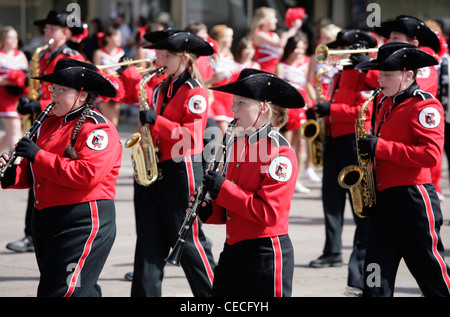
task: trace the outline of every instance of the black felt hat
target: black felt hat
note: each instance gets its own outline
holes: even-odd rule
[[[85,24],[81,23],[81,21],[75,16],[69,16],[68,12],[56,10],[51,10],[45,19],[34,21],[33,24],[40,27],[45,27],[46,24],[55,25],[63,27],[67,27],[71,30],[73,35],[78,35],[83,33],[85,28]],[[73,20],[72,22],[74,26],[69,27],[67,19]]]
[[[293,86],[284,80],[278,77],[273,74],[251,68],[247,68],[242,70],[237,80],[225,85],[212,87],[208,89],[224,92],[264,102],[269,101],[278,106],[286,108],[304,108],[305,102],[300,92]]]
[[[145,46],[147,48],[180,52],[187,52],[192,53],[198,56],[206,56],[214,54],[213,48],[209,42],[202,38],[188,31],[183,31],[171,28],[164,29],[166,30],[147,33],[144,37],[148,41],[152,43],[152,44]]]
[[[381,23],[379,27],[374,27],[374,32],[381,35],[386,38],[389,38],[392,31],[400,32],[405,34],[410,37],[415,38],[420,42],[420,46],[424,46],[432,48],[435,52],[439,52],[440,48],[440,42],[438,37],[435,32],[430,29],[424,22],[414,17],[409,16],[405,15],[398,15],[395,20],[385,22]]]
[[[370,61],[364,62],[357,65],[355,69],[362,70],[380,70],[387,71],[404,70],[402,69],[410,70],[417,69],[428,66],[437,65],[438,61],[434,57],[415,46],[410,44],[397,42],[390,42],[380,47],[378,51],[377,58]]]
[[[117,96],[117,91],[111,82],[103,76],[97,72],[97,67],[91,64],[67,58],[58,60],[53,73],[37,77],[33,77],[31,78],[51,83],[80,90],[82,89],[88,92],[95,92],[102,96],[113,98]]]
[[[374,36],[369,33],[369,32],[358,29],[350,29],[341,31],[337,35],[336,40],[326,45],[330,48],[336,48],[340,46],[349,46],[357,44],[363,45],[367,48],[372,48],[377,46],[377,41]]]

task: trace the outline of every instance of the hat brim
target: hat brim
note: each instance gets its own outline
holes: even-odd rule
[[[184,31],[182,31],[173,34],[161,40],[156,42],[149,45],[143,46],[146,48],[162,50],[166,50],[176,52],[187,52],[192,53],[198,56],[208,56],[214,54],[214,50],[210,43],[204,39],[192,33]]]
[[[286,108],[301,108],[305,106],[305,102],[300,92],[292,85],[278,77],[272,74],[263,72],[260,71],[231,83],[222,86],[210,87],[209,89],[232,94],[264,102],[269,101],[278,106]]]
[[[112,98],[117,97],[117,91],[111,82],[103,76],[95,71],[82,67],[68,67],[50,74],[37,77],[30,77],[34,79],[76,89],[77,90],[83,89],[84,91],[97,93],[101,96]]]
[[[425,67],[436,65],[439,63],[434,57],[429,54],[418,49],[403,48],[398,50],[394,52],[385,59],[381,61],[377,59],[372,60],[361,63],[356,66],[355,69],[365,71],[371,70],[392,71],[401,70],[405,69],[408,70],[419,69]]]

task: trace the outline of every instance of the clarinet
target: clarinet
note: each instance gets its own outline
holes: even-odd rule
[[[35,121],[28,131],[25,133],[23,137],[26,137],[32,139],[52,109],[55,103],[51,103],[53,104],[48,105],[41,114],[37,117]],[[14,153],[15,149],[14,149],[9,152],[9,156],[10,158],[3,167],[0,168],[0,180],[4,177],[6,170],[13,165],[14,161],[18,158]]]
[[[207,192],[206,187],[202,184],[198,191],[194,204],[187,211],[186,216],[178,234],[179,236],[177,241],[174,247],[173,247],[165,261],[171,264],[178,266],[180,265],[181,256],[185,246],[187,239],[197,215],[199,209],[205,197]],[[228,143],[232,132],[236,123],[236,120],[233,120],[229,125],[223,138],[220,148],[216,154],[214,159],[210,162],[208,166],[208,170],[212,170],[216,171],[220,163],[225,151],[227,143]]]

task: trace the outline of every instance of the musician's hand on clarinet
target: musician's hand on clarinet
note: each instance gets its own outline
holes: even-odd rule
[[[378,141],[378,137],[369,134],[367,137],[363,137],[358,140],[358,144],[357,144],[360,156],[364,159],[370,159],[374,157],[375,156],[377,141]]]
[[[5,152],[1,154],[0,159],[0,168],[6,165],[6,164],[9,160],[10,157],[9,157],[8,153]]]
[[[205,198],[201,203],[199,209],[198,207],[197,213],[200,218],[202,222],[206,222],[206,221],[211,215],[213,210],[211,201],[210,200]],[[189,203],[189,208],[192,208],[196,200],[197,196],[197,192],[194,192],[194,194],[190,196]]]
[[[28,159],[28,161],[33,162],[34,162],[35,158],[37,154],[40,149],[40,147],[35,144],[32,140],[26,137],[23,137],[17,144],[15,151],[16,156],[21,157]]]
[[[225,178],[218,172],[210,170],[208,170],[207,174],[204,175],[203,180],[203,184],[204,184],[212,199],[217,199],[218,194],[222,185],[225,180]]]
[[[151,109],[140,111],[139,116],[139,117],[141,124],[147,124],[154,125],[156,121],[157,117],[157,115],[153,108],[149,108]]]

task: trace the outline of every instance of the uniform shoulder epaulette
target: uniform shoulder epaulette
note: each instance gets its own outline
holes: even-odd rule
[[[189,85],[191,89],[195,88],[196,87],[201,87],[201,84],[197,79],[192,78],[188,79],[185,83],[185,84]]]
[[[413,92],[414,97],[415,96],[418,96],[422,98],[422,100],[433,99],[435,98],[433,94],[430,93],[420,89],[418,89]]]
[[[273,130],[269,132],[268,137],[275,141],[278,147],[282,146],[286,146],[290,147],[290,145],[288,141],[284,138],[282,134],[277,131]]]
[[[97,124],[104,123],[108,123],[107,119],[102,115],[99,113],[95,111],[90,111],[90,113],[85,117],[90,118]]]
[[[62,52],[63,54],[71,56],[79,55],[80,53],[76,50],[69,47],[65,47]]]

